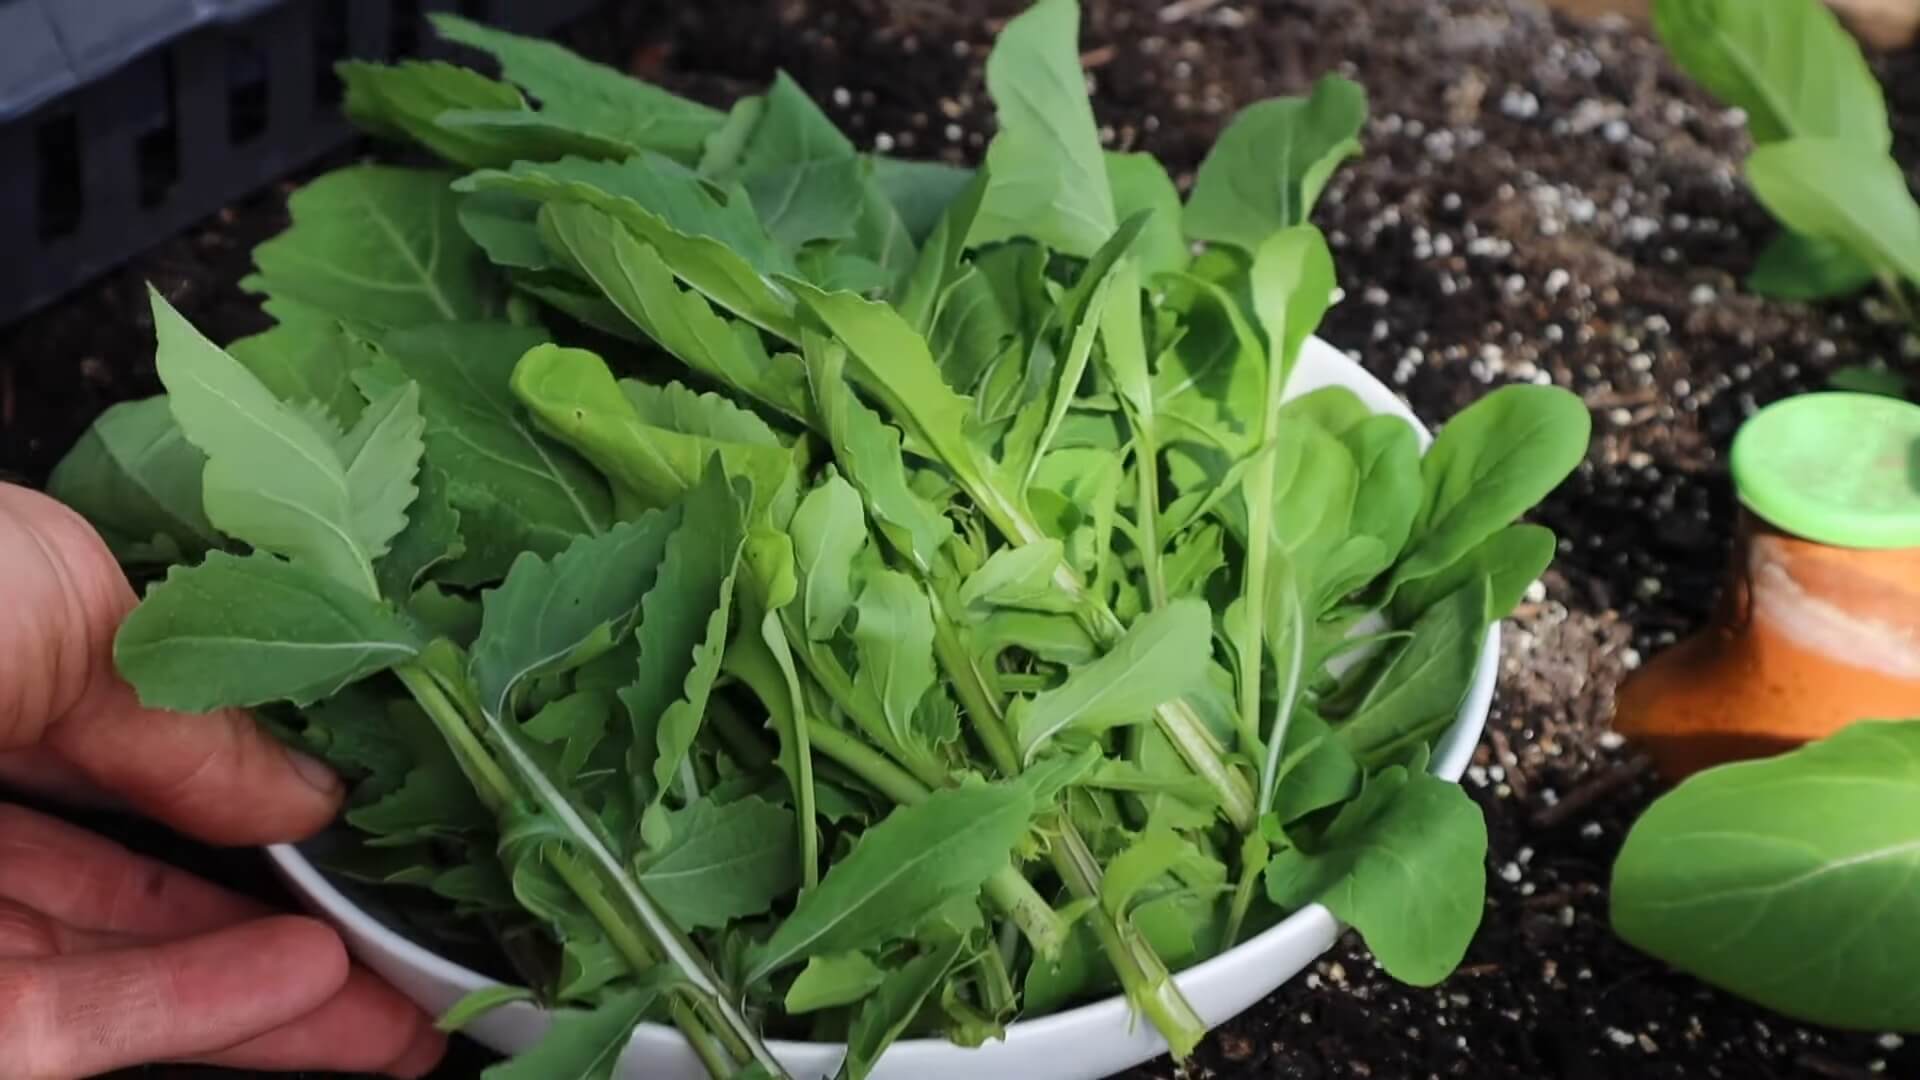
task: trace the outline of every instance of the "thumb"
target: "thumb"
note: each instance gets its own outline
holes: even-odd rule
[[[258,843],[297,839],[318,830],[331,820],[341,796],[340,784],[322,764],[284,749],[237,710],[199,716],[144,709],[112,667],[112,641],[121,621],[137,602],[106,545],[82,518],[56,501],[26,489],[0,483],[0,571],[14,591],[0,610],[0,752],[46,746],[100,789],[181,830],[215,843]]]
[[[0,963],[0,1046],[4,1046],[29,1080],[90,1076],[149,1062],[205,1057],[268,1032],[321,1006],[345,984],[350,969],[338,936],[314,920],[276,916],[193,938],[159,945]]]

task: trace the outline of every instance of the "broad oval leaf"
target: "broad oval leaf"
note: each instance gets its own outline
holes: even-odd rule
[[[1184,232],[1192,239],[1233,246],[1252,254],[1272,232],[1306,222],[1317,198],[1339,163],[1359,150],[1358,135],[1366,119],[1367,101],[1360,85],[1330,74],[1317,82],[1310,96],[1269,99],[1246,107],[1233,117],[1200,166],[1183,217]]]
[[[817,887],[804,894],[793,911],[767,941],[750,951],[748,982],[755,982],[786,966],[816,956],[861,949],[911,932],[926,916],[951,899],[976,893],[993,874],[1007,867],[1013,847],[1024,835],[1035,808],[1029,791],[1017,784],[983,784],[937,791],[916,805],[899,807],[861,836],[851,852],[831,868]]]
[[[1882,149],[1832,138],[1800,137],[1761,146],[1747,159],[1746,174],[1759,199],[1785,227],[1809,237],[1839,243],[1879,272],[1898,274],[1912,281],[1920,281],[1920,205],[1916,205],[1900,165]]]
[[[793,811],[753,796],[720,805],[706,799],[667,815],[666,825],[671,837],[665,848],[644,858],[637,877],[642,886],[682,929],[720,928],[739,918],[766,913],[777,899],[793,891],[800,881],[800,864],[793,840],[795,825]]]
[[[1920,722],[1857,722],[1829,738],[1777,757],[1700,772],[1654,803],[1633,827],[1613,869],[1611,910],[1614,929],[1628,942],[1693,975],[1803,1021],[1859,1030],[1910,1031],[1920,1029],[1920,997],[1913,992],[1912,972],[1920,961],[1920,927],[1901,915],[1910,910],[1920,867]]]
[[[329,696],[357,680],[411,659],[422,645],[413,632],[388,606],[316,571],[259,552],[242,558],[216,551],[197,567],[177,567],[151,591],[121,626],[114,645],[116,666],[149,707],[196,712],[285,701],[304,706]]]
[[[840,476],[831,473],[800,501],[787,530],[792,537],[801,616],[810,640],[830,641],[853,604],[852,578],[855,558],[869,540],[859,493]]]

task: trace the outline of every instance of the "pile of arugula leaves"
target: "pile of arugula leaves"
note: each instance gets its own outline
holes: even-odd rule
[[[91,518],[135,574],[159,577],[117,638],[118,665],[148,704],[189,711],[242,705],[355,780],[352,846],[329,860],[334,872],[447,906],[490,938],[528,988],[472,998],[448,1022],[522,995],[567,1008],[548,1040],[494,1076],[603,1075],[643,1019],[675,1023],[716,1076],[783,1076],[765,1033],[843,1042],[856,1079],[903,1033],[979,1045],[1015,1019],[1119,990],[1184,1056],[1205,1028],[1169,976],[1318,899],[1359,930],[1390,973],[1431,984],[1458,963],[1482,913],[1485,827],[1467,795],[1428,773],[1428,751],[1462,706],[1487,630],[1550,561],[1555,538],[1516,520],[1584,456],[1589,415],[1570,393],[1524,384],[1497,390],[1447,424],[1423,459],[1416,430],[1336,388],[1285,400],[1289,370],[1336,292],[1331,256],[1306,216],[1364,122],[1363,92],[1341,78],[1240,112],[1207,158],[1185,203],[1152,157],[1102,152],[1077,59],[1077,6],[1045,0],[1007,25],[987,66],[1001,127],[978,171],[860,154],[787,77],[723,114],[536,42],[439,16],[441,33],[493,56],[505,81],[443,63],[345,64],[349,111],[367,130],[425,148],[453,170],[359,165],[320,177],[293,196],[291,228],[256,248],[250,279],[278,325],[221,350],[154,296],[162,397],[109,410],[58,470],[52,489]]]

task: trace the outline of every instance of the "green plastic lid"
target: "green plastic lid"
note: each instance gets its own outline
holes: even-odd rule
[[[1731,450],[1731,469],[1739,500],[1754,513],[1781,530],[1815,542],[1842,547],[1878,549],[1920,547],[1920,406],[1897,398],[1862,393],[1826,392],[1789,397],[1754,414],[1737,433]]]

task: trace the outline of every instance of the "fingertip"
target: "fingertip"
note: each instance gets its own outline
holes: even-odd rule
[[[326,996],[331,997],[347,984],[351,971],[351,961],[344,941],[333,927],[317,919],[295,915],[273,915],[257,920],[254,924],[263,934],[271,936],[276,954],[287,966],[297,968],[305,979],[326,987]]]

